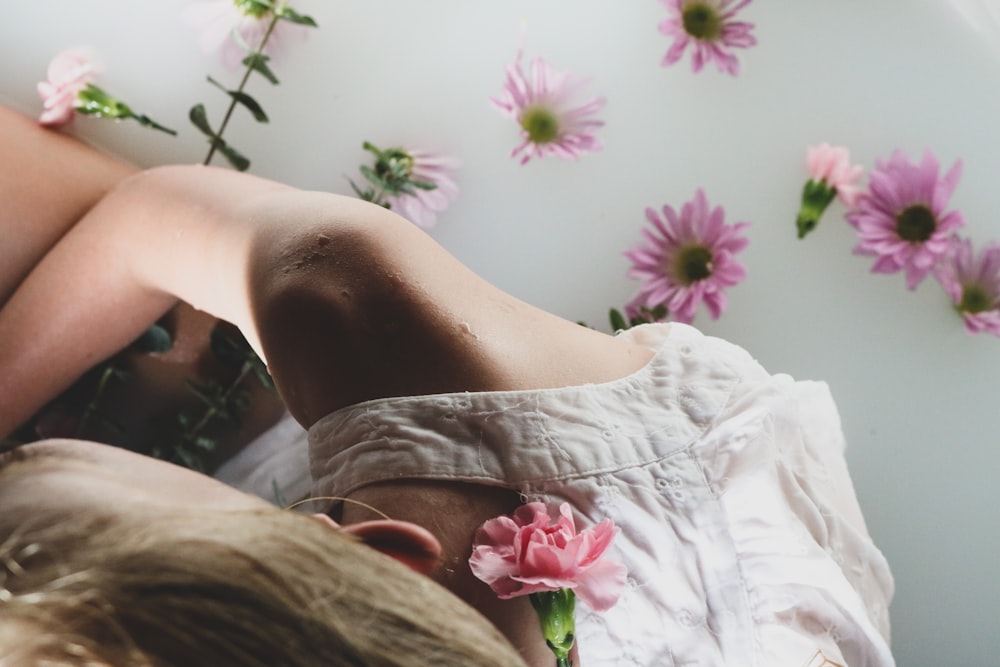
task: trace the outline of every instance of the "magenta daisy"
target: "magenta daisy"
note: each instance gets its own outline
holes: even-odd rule
[[[732,52],[732,48],[747,48],[756,45],[756,38],[751,34],[754,24],[747,22],[734,20],[735,15],[752,0],[660,0],[674,16],[659,23],[659,30],[662,34],[673,37],[674,41],[661,62],[662,66],[672,65],[679,61],[689,44],[692,48],[692,70],[698,73],[708,61],[714,61],[720,70],[735,76],[739,70],[739,62]]]
[[[520,164],[525,164],[533,157],[552,155],[567,159],[577,159],[584,153],[600,150],[602,146],[593,133],[605,123],[593,116],[604,107],[606,100],[602,97],[594,97],[576,106],[572,106],[571,100],[587,81],[575,79],[567,72],[557,71],[541,58],[533,58],[530,68],[530,76],[526,76],[521,67],[522,51],[519,49],[516,59],[506,70],[507,75],[500,96],[490,100],[496,108],[516,120],[520,127],[521,143],[512,150],[511,157],[522,155]]]
[[[861,193],[857,183],[863,172],[862,166],[850,164],[849,150],[823,143],[818,146],[807,146],[806,165],[809,177],[803,189],[800,208],[796,222],[799,238],[802,238],[815,228],[826,209],[836,196],[849,209],[853,209]]]
[[[274,0],[196,0],[185,9],[182,16],[185,21],[199,31],[199,43],[206,53],[219,52],[224,64],[231,69],[237,69],[250,50],[258,48],[274,16]],[[272,57],[280,55],[291,41],[302,41],[308,36],[308,30],[306,26],[287,21],[278,21],[268,38],[264,53]]]
[[[904,153],[895,150],[889,161],[878,160],[869,178],[869,192],[862,195],[855,210],[847,215],[848,221],[857,229],[860,240],[854,250],[855,254],[877,257],[871,271],[878,273],[905,271],[908,288],[915,289],[949,249],[949,238],[965,223],[959,211],[944,212],[959,180],[962,164],[958,160],[943,178],[939,177],[939,162],[930,151],[926,151],[920,164],[911,163]]]
[[[437,215],[447,209],[458,197],[459,189],[454,177],[456,169],[461,165],[456,159],[419,150],[399,149],[409,162],[408,178],[412,181],[433,186],[433,188],[417,187],[410,188],[411,192],[386,193],[384,199],[391,209],[424,229],[430,229],[437,224]]]
[[[711,208],[703,191],[700,187],[691,201],[684,204],[679,213],[668,205],[662,207],[663,218],[653,208],[647,208],[646,216],[653,227],[641,230],[646,240],[623,254],[633,262],[627,276],[645,281],[626,307],[629,317],[638,317],[664,305],[674,320],[685,323],[692,322],[699,301],[704,303],[713,319],[717,319],[725,310],[727,303],[724,290],[741,282],[746,276],[745,267],[734,256],[748,246],[748,239],[741,233],[750,223],[725,224],[723,207]]]
[[[964,239],[953,239],[950,251],[935,272],[937,278],[954,303],[956,309],[963,318],[967,330],[971,333],[989,333],[1000,337],[1000,244],[991,243],[975,255],[971,241]]]

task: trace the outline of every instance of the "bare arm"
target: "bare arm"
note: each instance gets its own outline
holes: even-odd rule
[[[125,177],[136,171],[135,167],[95,150],[79,141],[55,131],[42,128],[33,119],[0,105],[0,230],[4,241],[0,244],[0,306],[7,300],[21,281],[41,258],[76,221],[106,193]]]
[[[290,411],[307,427],[333,410],[365,399],[430,393],[551,387],[605,381],[626,375],[646,361],[648,352],[541,311],[506,294],[479,278],[413,225],[385,209],[352,198],[300,191],[232,171],[191,166],[158,168],[127,179],[87,215],[36,268],[0,314],[0,413],[10,426],[90,364],[128,342],[179,298],[236,324],[252,342],[257,341]],[[486,519],[511,510],[519,502],[515,493],[459,484],[412,482],[366,486],[357,496],[397,518],[421,523],[437,533],[445,548],[445,567],[434,576],[485,613],[517,644],[539,648],[539,664],[548,657],[526,600],[499,604],[485,586],[471,579],[466,563],[473,530]],[[436,507],[461,507],[446,525],[439,525]],[[361,519],[347,512],[345,523]]]

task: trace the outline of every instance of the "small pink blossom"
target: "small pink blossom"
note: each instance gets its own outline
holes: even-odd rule
[[[673,15],[659,24],[659,31],[663,34],[675,38],[673,43],[661,62],[662,66],[672,65],[679,61],[689,44],[692,48],[692,70],[697,74],[707,62],[714,60],[720,70],[735,76],[739,70],[739,61],[732,52],[732,48],[747,48],[756,45],[756,38],[751,34],[754,24],[747,22],[734,20],[735,15],[752,0],[659,0]]]
[[[48,67],[47,80],[37,83],[37,89],[43,102],[43,111],[39,118],[39,124],[50,126],[64,125],[73,119],[78,103],[78,94],[95,80],[99,72],[99,67],[93,54],[87,49],[70,49],[62,52],[55,56]]]
[[[834,147],[824,143],[817,146],[807,146],[806,165],[809,178],[803,188],[799,212],[796,221],[799,238],[803,238],[817,226],[823,214],[835,197],[839,197],[848,209],[853,209],[861,193],[860,189],[856,184],[864,171],[860,165],[851,165],[848,150],[842,147]]]
[[[822,182],[836,191],[837,196],[848,209],[853,208],[861,193],[861,189],[857,184],[863,173],[863,166],[851,164],[848,148],[841,147],[834,147],[827,143],[823,143],[817,146],[808,146],[807,151],[806,164],[810,179],[817,182]]]
[[[469,566],[476,577],[488,584],[501,599],[566,589],[571,590],[594,611],[606,611],[616,603],[624,587],[626,571],[622,564],[602,558],[618,531],[610,519],[577,533],[569,503],[561,504],[559,518],[553,524],[543,503],[533,502],[520,507],[512,516],[503,516],[487,521],[477,532]]]
[[[247,47],[257,50],[274,16],[273,10],[263,11],[257,3],[237,0],[195,0],[184,9],[182,19],[199,32],[199,43],[205,53],[219,53],[225,66],[230,69],[238,69],[248,53]],[[263,52],[268,56],[277,57],[286,51],[290,42],[306,40],[308,33],[308,27],[282,20],[275,25]]]
[[[447,209],[458,197],[459,189],[454,177],[460,162],[456,159],[419,150],[403,149],[412,161],[409,176],[411,180],[434,185],[434,189],[413,188],[411,193],[401,192],[393,194],[387,193],[384,198],[392,210],[425,229],[433,228],[437,222],[437,215]]]
[[[640,318],[645,308],[647,313],[663,305],[676,322],[691,323],[699,302],[704,302],[714,320],[725,311],[727,303],[724,290],[743,281],[746,276],[745,267],[734,257],[748,245],[748,240],[741,232],[751,224],[744,222],[726,225],[722,206],[711,209],[703,190],[699,188],[693,200],[684,204],[679,213],[668,205],[662,207],[663,219],[653,208],[647,208],[646,217],[653,227],[641,230],[646,241],[623,253],[633,262],[628,276],[645,281],[638,292],[626,306],[626,313],[631,318]]]
[[[507,76],[500,95],[489,100],[495,107],[515,120],[520,127],[521,143],[513,149],[511,156],[515,157],[523,153],[520,162],[525,165],[532,157],[542,158],[548,154],[566,159],[578,159],[583,153],[601,150],[602,145],[593,133],[605,123],[593,116],[604,107],[606,100],[602,97],[594,97],[576,106],[571,106],[571,100],[588,81],[575,79],[567,72],[557,71],[541,58],[533,58],[530,68],[530,76],[526,76],[521,65],[523,50],[519,49],[514,62],[507,67]]]
[[[951,298],[969,333],[988,333],[1000,337],[1000,243],[990,243],[976,255],[970,240],[953,238],[949,251],[935,272],[937,279]]]
[[[939,162],[930,151],[926,151],[920,164],[911,163],[903,152],[895,151],[889,161],[878,160],[869,177],[869,191],[859,198],[856,209],[847,215],[847,219],[857,230],[860,241],[854,249],[855,254],[877,257],[871,271],[878,273],[905,271],[908,289],[915,289],[949,249],[950,237],[965,223],[960,212],[945,210],[960,178],[962,163],[958,160],[944,177],[939,177]]]

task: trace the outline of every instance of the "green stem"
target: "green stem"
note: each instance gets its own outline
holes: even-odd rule
[[[144,126],[164,132],[172,136],[176,136],[177,132],[174,130],[163,126],[157,123],[145,115],[134,115],[131,117]]]
[[[238,387],[252,370],[252,363],[248,361],[243,364],[239,374],[221,397],[224,403]],[[217,412],[216,408],[210,406],[205,412],[202,417],[189,432],[190,437],[197,435],[208,423],[213,418]]]
[[[99,403],[106,389],[108,382],[115,372],[113,365],[109,364],[103,370],[96,389],[93,396],[84,409],[76,430],[76,436],[79,437],[83,434],[85,428],[91,416],[98,412]]]
[[[827,185],[825,180],[815,181],[809,179],[803,189],[800,208],[796,220],[796,225],[798,232],[798,238],[802,239],[816,227],[821,217],[836,195],[836,189]]]
[[[210,143],[210,148],[206,157],[202,164],[207,166],[213,157],[218,145],[217,140],[221,138],[237,105],[237,101],[233,97],[225,114],[222,122],[214,140]],[[276,9],[274,15],[259,45],[253,55],[261,54],[277,23],[281,18]],[[253,71],[253,66],[248,66],[239,84],[236,92],[242,92]]]

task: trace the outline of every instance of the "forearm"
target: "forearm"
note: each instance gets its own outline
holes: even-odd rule
[[[125,179],[95,206],[41,260],[0,311],[0,435],[5,436],[95,364],[121,350],[180,299],[244,327],[248,321],[243,246],[248,243],[253,225],[241,224],[243,213],[234,202],[244,202],[266,185],[246,175],[234,180],[216,170],[185,167],[157,169]]]
[[[0,230],[4,240],[0,247],[0,306],[4,303],[32,268],[58,240],[106,193],[137,169],[125,162],[100,152],[67,135],[40,127],[33,119],[0,105],[0,207]]]

